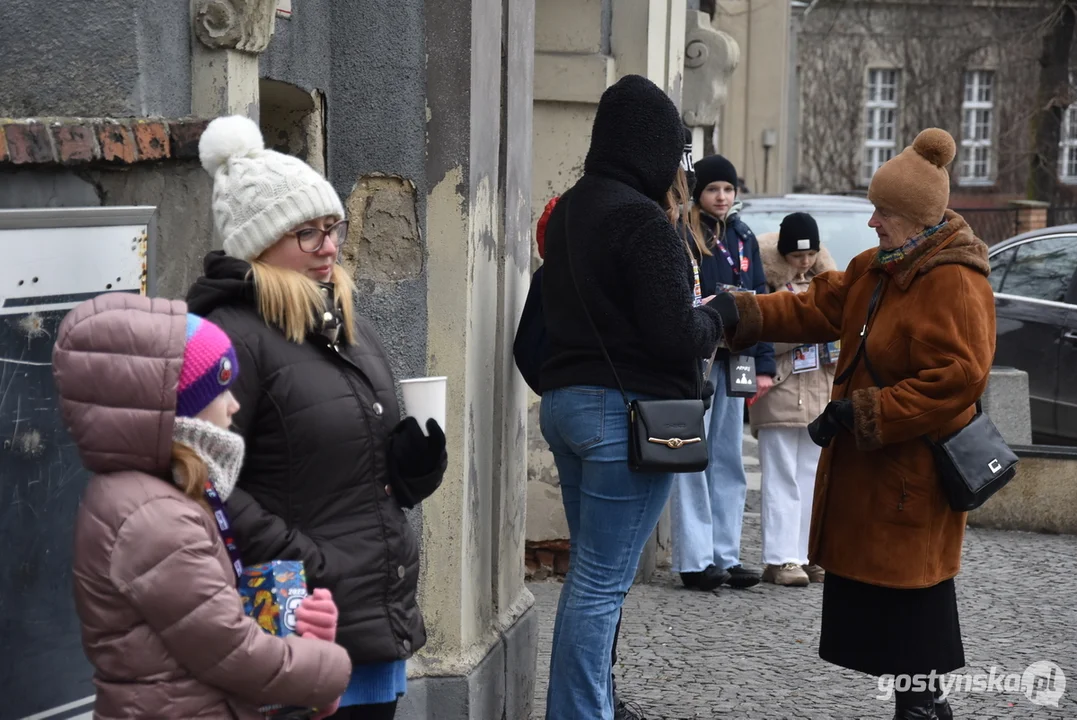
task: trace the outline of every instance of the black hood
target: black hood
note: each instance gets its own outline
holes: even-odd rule
[[[639,75],[627,75],[603,92],[594,122],[590,146],[585,162],[585,172],[614,178],[638,190],[657,202],[661,202],[674,181],[684,146],[684,126],[678,110],[667,94],[651,81]]]
[[[189,289],[186,300],[190,312],[204,317],[219,307],[227,305],[253,305],[255,297],[253,279],[249,277],[250,263],[227,255],[222,251],[212,251],[204,257],[204,274]]]

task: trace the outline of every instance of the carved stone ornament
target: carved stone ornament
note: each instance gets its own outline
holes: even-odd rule
[[[739,62],[740,50],[735,40],[712,26],[710,16],[705,12],[690,10],[687,14],[684,84],[682,94],[683,119],[688,126],[705,126],[714,124],[726,97],[729,78]]]
[[[195,35],[206,46],[212,49],[233,49],[253,54],[259,53],[265,50],[275,29],[277,0],[193,0],[193,24]]]

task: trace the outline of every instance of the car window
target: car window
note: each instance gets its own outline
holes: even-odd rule
[[[1002,283],[1000,292],[1026,298],[1057,302],[1063,302],[1067,295],[1067,290],[1077,265],[1077,236],[1066,235],[1035,240],[1019,246]]]
[[[1009,265],[1016,253],[1016,249],[1010,249],[998,253],[990,258],[991,273],[989,278],[992,289],[996,292],[1001,292],[1002,283],[1004,279]]]
[[[868,208],[863,211],[808,211],[816,221],[819,228],[821,241],[832,255],[838,268],[844,270],[854,257],[867,249],[877,247],[878,243],[877,235],[867,224],[872,214],[872,209]],[[740,213],[741,218],[757,236],[769,232],[778,232],[782,219],[795,210],[781,211],[754,211],[749,207],[745,207]]]

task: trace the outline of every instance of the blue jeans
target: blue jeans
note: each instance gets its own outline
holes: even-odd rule
[[[677,474],[671,498],[672,568],[673,572],[700,572],[713,563],[720,570],[740,564],[740,545],[747,486],[742,456],[744,413],[744,398],[731,398],[726,395],[728,380],[726,363],[716,362],[712,368],[711,379],[715,389],[712,405],[705,418],[710,456],[708,467],[703,473]]]
[[[578,386],[545,392],[541,401],[540,428],[555,458],[570,536],[570,565],[560,596],[552,643],[546,720],[612,720],[611,650],[623,600],[634,579],[642,549],[655,527],[670,493],[672,473],[635,473],[627,465],[628,415],[619,391],[598,387]],[[646,399],[630,393],[630,398]]]

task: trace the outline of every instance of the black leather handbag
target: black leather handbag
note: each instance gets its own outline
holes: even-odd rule
[[[610,367],[627,409],[629,426],[628,463],[631,470],[638,472],[686,473],[704,471],[709,463],[708,445],[705,433],[705,409],[702,397],[703,379],[700,377],[700,395],[698,399],[640,400],[629,400],[596,326],[587,308],[578,284],[573,265],[568,226],[571,198],[570,194],[565,198],[565,237],[571,277],[585,315],[591,325],[603,354]]]
[[[941,486],[951,508],[958,512],[968,512],[979,507],[1016,475],[1018,459],[989,417],[983,413],[981,399],[976,400],[977,413],[967,425],[950,435],[936,442],[925,436],[921,439],[932,449]],[[875,372],[867,355],[866,344],[868,325],[877,303],[883,282],[879,282],[869,306],[868,315],[861,333],[861,341],[856,354],[849,367],[834,383],[841,384],[846,381],[862,356],[875,385],[881,388],[885,386]]]

